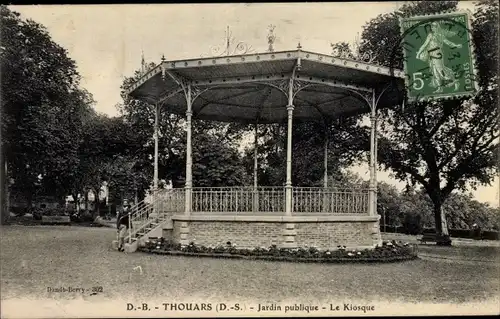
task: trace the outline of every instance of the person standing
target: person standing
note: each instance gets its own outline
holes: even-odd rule
[[[124,251],[124,241],[126,236],[129,229],[130,218],[129,213],[130,205],[126,204],[117,219],[117,226],[118,246],[118,250],[120,251]]]

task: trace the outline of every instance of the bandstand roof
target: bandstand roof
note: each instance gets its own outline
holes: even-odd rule
[[[226,122],[263,123],[276,123],[287,120],[288,91],[287,87],[290,77],[294,78],[294,87],[299,90],[293,98],[294,118],[313,120],[364,113],[370,110],[368,102],[379,99],[377,108],[391,107],[400,104],[400,90],[404,90],[404,75],[402,71],[328,55],[299,50],[169,61],[164,61],[146,73],[135,83],[128,87],[126,93],[133,98],[153,104],[160,103],[162,109],[172,113],[185,115],[187,107],[185,94],[182,88],[190,84],[192,88],[192,96],[197,96],[192,105],[193,118]]]

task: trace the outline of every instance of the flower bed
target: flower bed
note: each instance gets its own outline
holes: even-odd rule
[[[268,248],[262,247],[258,247],[254,249],[239,249],[233,244],[229,242],[224,246],[211,247],[199,246],[192,242],[188,245],[183,247],[179,244],[173,243],[162,238],[150,238],[146,243],[144,247],[139,248],[140,251],[158,254],[203,257],[228,258],[281,261],[300,262],[316,262],[331,263],[354,262],[391,262],[417,259],[417,246],[395,241],[387,241],[373,249],[357,250],[349,250],[344,246],[338,246],[338,250],[331,250],[321,251],[313,247],[307,248],[298,248],[292,249],[278,248],[274,245]]]

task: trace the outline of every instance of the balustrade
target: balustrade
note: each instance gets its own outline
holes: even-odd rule
[[[285,210],[285,187],[260,187],[256,189],[252,187],[193,187],[192,192],[192,214],[230,214],[239,215],[282,214]],[[292,194],[292,215],[330,214],[347,215],[357,215],[368,214],[369,191],[364,189],[345,189],[314,187],[293,187]],[[157,192],[155,211],[167,213],[175,213],[180,214],[184,212],[185,198],[185,189],[176,189],[162,190]]]
[[[368,214],[369,192],[368,190],[356,190],[329,188],[312,187],[293,187],[293,215],[312,214],[336,214],[349,215]]]

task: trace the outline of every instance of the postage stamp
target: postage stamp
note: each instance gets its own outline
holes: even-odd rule
[[[423,100],[434,100],[456,98],[474,95],[478,89],[475,79],[474,55],[469,15],[467,12],[454,12],[431,15],[409,17],[400,19],[401,39],[404,61],[404,69],[406,82],[408,101]]]

